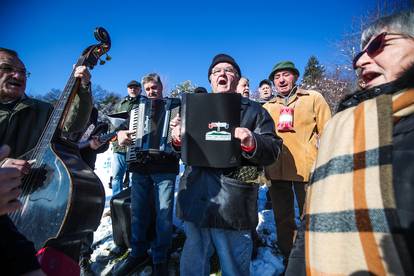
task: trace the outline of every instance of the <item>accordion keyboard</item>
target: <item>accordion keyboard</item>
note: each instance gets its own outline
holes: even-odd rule
[[[128,146],[126,156],[126,161],[129,162],[133,162],[137,160],[136,148],[138,148],[142,146],[142,139],[144,132],[144,127],[141,125],[144,123],[145,109],[145,104],[140,103],[137,108],[132,109],[130,115],[130,117],[129,130],[134,131],[131,135],[131,139],[132,141],[130,145]]]

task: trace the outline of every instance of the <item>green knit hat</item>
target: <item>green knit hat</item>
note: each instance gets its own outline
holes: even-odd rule
[[[288,70],[292,71],[299,76],[300,74],[298,69],[296,68],[294,63],[290,61],[284,61],[277,63],[273,68],[269,76],[269,80],[273,82],[274,76],[275,75],[277,71],[284,70]]]

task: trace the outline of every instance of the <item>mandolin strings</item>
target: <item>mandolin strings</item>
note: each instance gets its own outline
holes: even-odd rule
[[[76,67],[83,64],[85,58],[81,56],[71,73],[70,77],[64,90],[60,96],[51,114],[35,148],[31,150],[32,152],[26,160],[36,160],[32,165],[32,169],[40,169],[44,163],[44,155],[51,142],[66,106],[68,99],[77,80],[74,76],[74,72]],[[9,214],[9,217],[15,222],[21,215],[29,199],[32,186],[33,180],[39,179],[41,170],[36,170],[30,173],[22,182],[21,189],[22,187],[22,193],[19,199],[23,206],[19,209]]]

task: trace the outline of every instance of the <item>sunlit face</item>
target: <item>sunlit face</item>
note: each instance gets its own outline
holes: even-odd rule
[[[145,91],[148,98],[156,99],[160,99],[163,97],[162,92],[163,88],[161,84],[157,82],[153,81],[150,81],[143,84],[144,88]]]
[[[408,69],[410,66],[414,64],[414,38],[395,33],[397,32],[390,31],[385,37],[385,41],[384,48],[375,55],[370,56],[365,52],[358,60],[355,65],[359,73],[359,83],[362,88],[366,89],[393,81],[399,77],[401,73]],[[370,41],[371,42],[377,36],[373,36]],[[388,31],[384,29],[383,31]]]
[[[134,85],[127,87],[128,93],[128,95],[133,98],[138,97],[136,96],[140,95],[141,91],[141,87]]]
[[[241,94],[244,97],[249,97],[249,81],[245,78],[241,77],[239,81],[237,87],[237,93]]]
[[[215,65],[212,69],[210,76],[211,86],[214,93],[231,93],[236,92],[237,86],[239,79],[238,73],[232,65],[224,62],[225,63],[219,63]]]
[[[277,91],[282,94],[285,95],[289,94],[292,89],[295,85],[297,78],[296,74],[289,70],[280,70],[275,73],[274,78],[274,84],[276,88]]]
[[[0,102],[7,102],[16,100],[20,98],[24,95],[26,87],[26,70],[24,65],[20,59],[9,54],[4,52],[0,52]]]
[[[259,87],[260,100],[268,100],[270,99],[272,95],[272,91],[271,87],[267,84],[266,83]]]

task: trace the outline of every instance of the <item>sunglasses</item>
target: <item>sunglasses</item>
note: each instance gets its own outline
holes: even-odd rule
[[[412,38],[410,35],[398,33],[383,32],[378,35],[367,45],[366,49],[362,51],[355,56],[353,60],[353,68],[357,70],[357,68],[356,64],[363,54],[367,53],[368,56],[372,58],[379,54],[379,53],[383,51],[384,48],[386,43],[386,39],[385,39],[387,35],[399,35],[404,37],[405,38]]]
[[[363,54],[367,53],[368,57],[373,57],[379,54],[383,50],[385,43],[385,38],[387,34],[387,32],[383,32],[377,36],[369,43],[365,50],[362,51],[355,56],[353,60],[353,68],[357,70],[357,68],[356,64]]]

